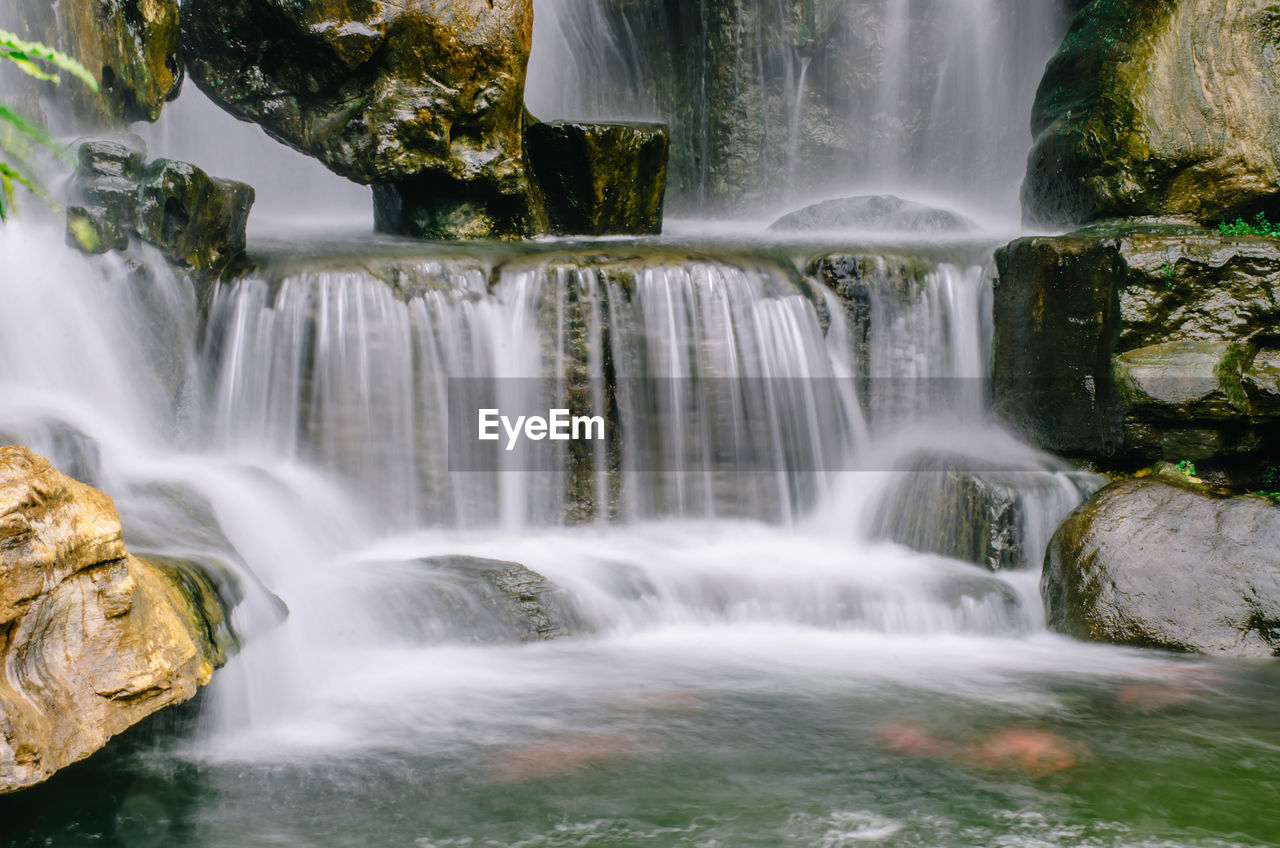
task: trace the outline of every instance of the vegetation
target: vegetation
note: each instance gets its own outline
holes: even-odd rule
[[[66,155],[42,128],[17,114],[5,104],[0,103],[0,221],[6,220],[15,204],[15,186],[21,186],[52,205],[52,202],[36,180],[33,162],[36,153],[41,147],[64,159]],[[39,42],[26,41],[7,31],[0,30],[0,63],[9,62],[26,74],[38,80],[56,85],[61,83],[61,71],[79,80],[96,92],[98,88],[97,80],[84,66],[71,57]]]
[[[1274,224],[1269,221],[1264,213],[1259,213],[1251,223],[1245,221],[1241,218],[1237,218],[1234,222],[1229,223],[1223,220],[1218,226],[1218,230],[1221,234],[1229,236],[1254,236],[1270,238],[1280,238],[1280,224]]]
[[[1175,466],[1176,470],[1181,474],[1187,477],[1193,478],[1197,476],[1197,470],[1194,464],[1188,460],[1180,460]]]

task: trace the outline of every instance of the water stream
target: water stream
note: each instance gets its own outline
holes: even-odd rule
[[[866,234],[787,243],[740,222],[679,224],[661,239],[445,247],[371,236],[342,217],[361,190],[314,177],[314,165],[279,147],[258,186],[270,200],[250,248],[251,269],[217,285],[202,316],[192,284],[146,252],[90,260],[62,248],[61,229],[34,216],[0,228],[0,441],[23,443],[116,498],[132,549],[204,561],[241,599],[233,620],[246,645],[199,700],[0,811],[0,846],[588,846],[1251,846],[1276,844],[1280,677],[1272,666],[1218,663],[1074,642],[1047,632],[1036,584],[1049,533],[1098,481],[1022,444],[988,415],[991,252],[1002,234],[886,241]],[[1026,71],[1041,55],[1050,2],[845,3],[875,13],[886,72],[841,120],[877,127],[925,111],[909,151],[874,144],[848,174],[883,177],[899,189],[968,187],[993,209],[1008,201]],[[1018,497],[1020,546],[1012,570],[997,572],[890,540],[949,538],[936,507],[952,474],[991,474]],[[515,642],[482,620],[458,558],[518,562],[560,586],[569,637]],[[565,404],[609,421],[608,439],[515,454],[458,438],[458,400],[473,391],[520,410]],[[644,85],[647,60],[601,3],[541,3],[539,28],[591,34],[573,60]],[[170,114],[148,137],[153,151],[205,162],[209,135],[175,129]],[[926,83],[910,77],[921,22],[946,33]],[[1049,739],[1062,770],[1011,761],[1002,744]],[[801,56],[788,83],[798,100],[833,83]],[[229,122],[189,91],[175,106],[202,127]],[[297,200],[323,211],[324,234],[298,234]],[[253,155],[228,158],[224,175],[257,180]],[[821,268],[858,264],[858,285],[838,286]],[[817,170],[803,143],[782,140],[774,148]],[[852,37],[861,18],[833,14],[825,29]],[[571,105],[586,114],[615,104],[577,91]],[[804,126],[809,111],[795,103],[780,126]],[[551,102],[543,59],[534,92]]]

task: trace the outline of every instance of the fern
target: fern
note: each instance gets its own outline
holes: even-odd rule
[[[0,152],[4,158],[0,159],[0,221],[6,221],[15,205],[15,187],[20,185],[56,209],[55,204],[30,175],[35,172],[32,163],[37,148],[46,148],[65,161],[72,161],[43,129],[0,104]],[[0,64],[7,60],[24,73],[38,80],[56,85],[61,83],[61,72],[65,72],[84,84],[95,93],[99,90],[98,82],[90,71],[74,58],[42,43],[27,41],[8,31],[0,30]]]

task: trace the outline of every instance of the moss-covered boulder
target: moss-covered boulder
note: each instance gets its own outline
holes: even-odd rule
[[[176,262],[201,274],[216,274],[245,249],[247,219],[255,198],[254,189],[246,184],[211,177],[200,169],[187,163],[158,159],[148,165],[141,182],[136,222],[137,232],[142,239],[157,246]]]
[[[1255,238],[1234,238],[1195,228],[1126,226],[1093,228],[1062,236],[1019,239],[996,253],[994,387],[996,408],[1034,443],[1055,453],[1134,468],[1157,460],[1210,462],[1245,470],[1278,450],[1275,365],[1280,362],[1280,241]]]
[[[544,199],[551,232],[564,235],[644,235],[661,233],[670,143],[667,127],[663,124],[547,122],[531,125],[525,135],[530,165]]]
[[[359,183],[377,185],[377,222],[381,229],[431,238],[524,236],[539,230],[542,222],[527,180],[523,154],[523,94],[532,34],[532,0],[467,0],[385,3],[372,0],[188,0],[183,6],[183,27],[189,70],[194,81],[218,103],[241,119],[257,122],[273,137],[319,160],[334,171]]]
[[[190,164],[163,159],[144,165],[146,155],[139,140],[93,140],[80,145],[78,167],[72,178],[69,193],[73,204],[68,210],[68,242],[91,254],[126,249],[134,236],[159,248],[170,260],[201,278],[213,278],[245,250],[247,221],[256,196],[253,188],[246,184],[215,178]]]
[[[45,459],[18,447],[0,447],[0,660],[7,672],[0,677],[0,793],[15,791],[43,781],[63,767],[89,756],[114,736],[159,710],[190,699],[226,659],[225,613],[211,584],[178,564],[152,565],[131,555],[124,545],[120,520],[109,497],[56,471]]]
[[[18,22],[6,21],[6,28],[19,28],[30,38],[40,39],[79,59],[101,83],[98,95],[77,84],[62,87],[81,115],[93,122],[119,125],[130,122],[158,120],[164,103],[177,97],[183,80],[178,0],[104,0],[52,3],[47,0],[18,0]]]
[[[1280,506],[1262,496],[1227,497],[1204,491],[1202,487],[1153,478],[1128,480],[1105,488],[1068,518],[1053,537],[1046,558],[1041,587],[1051,628],[1082,639],[1180,651],[1264,657],[1280,655]]]
[[[1077,18],[1057,55],[1050,63],[1038,93],[1032,121],[1035,140],[1023,189],[1024,212],[1029,220],[1054,224],[1086,223],[1114,216],[1182,216],[1205,223],[1258,211],[1280,211],[1280,123],[1273,118],[1280,110],[1280,11],[1268,0],[1093,0]]]

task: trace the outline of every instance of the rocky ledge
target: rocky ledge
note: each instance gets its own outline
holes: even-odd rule
[[[995,289],[994,387],[996,408],[1034,443],[1051,452],[1129,470],[1157,461],[1190,461],[1241,486],[1255,488],[1264,482],[1255,478],[1278,449],[1274,435],[1280,419],[1280,338],[1274,333],[1280,314],[1280,241],[1224,235],[1200,228],[1125,224],[1090,228],[1063,236],[1020,239],[997,252],[998,278]]]
[[[12,792],[42,782],[60,769],[95,753],[111,738],[155,712],[190,699],[227,657],[225,610],[201,574],[176,563],[151,564],[131,555],[123,542],[121,523],[110,497],[60,473],[47,460],[18,446],[0,448],[0,658],[6,673],[0,677],[0,793]]]

